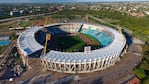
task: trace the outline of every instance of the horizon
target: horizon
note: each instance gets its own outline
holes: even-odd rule
[[[92,3],[97,2],[102,2],[100,3],[108,2],[106,3],[111,2],[148,2],[148,0],[23,0],[17,1],[19,0],[12,0],[14,1],[10,0],[1,0],[0,3],[1,4],[5,4],[9,3],[7,4],[11,3],[15,4],[16,3],[81,3],[85,2],[83,3],[90,2]]]

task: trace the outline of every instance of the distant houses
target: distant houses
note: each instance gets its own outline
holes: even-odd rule
[[[136,76],[134,76],[130,78],[121,84],[140,84],[141,80],[140,82],[140,78],[139,80]]]

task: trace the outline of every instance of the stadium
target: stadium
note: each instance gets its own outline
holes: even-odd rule
[[[59,72],[68,73],[85,73],[97,71],[106,69],[108,67],[113,66],[116,62],[120,61],[120,57],[122,56],[124,49],[126,45],[126,41],[125,37],[121,33],[116,30],[106,26],[98,25],[83,23],[56,23],[54,24],[46,25],[44,26],[34,27],[27,30],[20,35],[17,41],[18,49],[23,59],[23,63],[28,65],[28,57],[31,56],[36,57],[40,57],[42,61],[42,63],[43,69],[48,70]],[[47,40],[47,34],[49,34],[51,38]]]

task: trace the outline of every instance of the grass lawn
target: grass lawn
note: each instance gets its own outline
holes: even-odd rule
[[[139,67],[140,68],[144,70],[149,71],[149,65],[147,61],[145,60],[143,60]]]
[[[142,84],[149,84],[149,78],[148,77],[146,78],[142,81]]]
[[[66,36],[62,37],[58,37],[57,40],[58,46],[62,51],[71,52],[76,50],[79,51],[77,50],[82,51],[83,51],[83,49],[86,44],[79,36]]]
[[[142,55],[143,53],[143,58],[141,63],[135,68],[137,69],[134,69],[134,72],[136,76],[140,79],[141,79],[141,84],[149,84],[149,45],[144,45],[146,46],[142,46],[143,50]]]
[[[21,21],[20,24],[20,26],[24,27],[31,26],[33,23],[33,21]]]
[[[144,70],[137,68],[134,70],[135,75],[140,79],[142,79],[146,77],[146,75],[144,71]]]

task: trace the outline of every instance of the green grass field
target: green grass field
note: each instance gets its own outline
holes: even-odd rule
[[[101,45],[99,41],[91,36],[86,34],[84,34],[89,40],[90,38],[90,42],[91,41],[93,45],[100,46]]]
[[[77,50],[82,51],[83,51],[83,49],[86,44],[79,36],[67,36],[63,37],[58,37],[57,39],[58,47],[63,51],[70,52],[75,51],[79,51]]]
[[[136,76],[140,79],[144,79],[146,76],[145,71],[142,69],[137,68],[133,70],[135,71],[134,72]]]
[[[30,26],[35,22],[31,21],[21,21],[20,24],[20,26],[25,27]]]
[[[73,52],[78,51],[82,51],[80,52],[84,51],[84,47],[88,45],[78,36],[65,36],[63,37],[59,37],[55,38],[57,39],[57,45],[60,50],[66,52],[72,52],[75,51]],[[94,45],[90,45],[95,47],[96,46],[100,46],[100,43],[94,38],[90,36],[84,34],[92,43]]]

